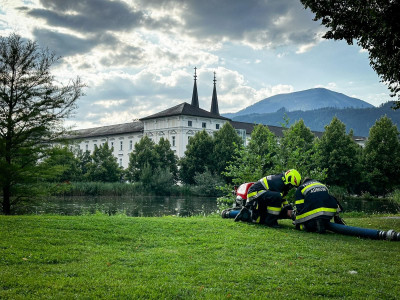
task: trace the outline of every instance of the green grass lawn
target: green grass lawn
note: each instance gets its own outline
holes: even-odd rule
[[[176,217],[146,218],[136,218],[121,216],[92,215],[88,216],[0,216],[0,299],[183,299],[307,299],[312,298],[395,299],[400,297],[400,242],[370,240],[330,233],[323,235],[296,231],[287,219],[281,229],[273,229],[262,226],[236,222],[216,216],[183,218]],[[348,225],[387,230],[392,229],[400,232],[400,218],[385,218],[381,214],[370,217],[345,217]]]

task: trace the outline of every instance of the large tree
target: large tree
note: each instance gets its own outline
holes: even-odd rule
[[[36,42],[23,39],[18,34],[12,34],[7,37],[0,37],[0,169],[0,183],[2,190],[2,205],[4,214],[10,214],[12,206],[30,194],[22,189],[23,185],[38,176],[35,169],[37,160],[43,157],[44,149],[63,134],[62,121],[71,114],[75,107],[76,100],[82,95],[83,84],[78,78],[65,85],[59,84],[51,73],[51,67],[60,59],[47,49],[41,49]]]
[[[366,186],[371,193],[378,194],[385,194],[391,191],[395,186],[400,184],[400,178],[397,173],[400,163],[400,150],[399,133],[395,124],[386,115],[380,119],[371,127],[369,137],[366,143],[364,151],[364,168],[365,172]]]
[[[318,142],[317,146],[319,165],[322,169],[327,169],[327,174],[326,183],[329,184],[341,186],[351,189],[358,184],[357,178],[360,178],[360,170],[361,148],[353,139],[352,132],[346,135],[346,129],[345,124],[335,117],[334,117],[329,125],[325,126],[325,131]]]
[[[213,161],[213,154],[214,142],[211,136],[204,130],[198,132],[192,137],[190,138],[185,152],[185,156],[181,158],[179,162],[180,166],[179,175],[181,180],[185,183],[190,184],[194,184],[195,180],[194,178],[197,173],[203,173],[212,165]]]
[[[275,173],[280,171],[276,169],[279,163],[280,157],[280,153],[277,136],[271,132],[267,126],[261,124],[257,124],[254,128],[251,134],[251,138],[248,146],[250,154],[251,154],[258,158],[258,163],[262,169],[263,174],[267,175]]]
[[[366,1],[354,0],[301,0],[304,6],[309,8],[316,14],[314,20],[316,21],[321,19],[322,24],[326,26],[328,30],[323,37],[327,39],[344,40],[351,45],[355,39],[357,44],[368,51],[371,66],[381,78],[383,82],[387,83],[391,91],[393,97],[397,95],[400,100],[400,74],[399,70],[400,62],[400,5],[399,1],[385,0],[370,0]],[[400,108],[400,101],[397,101],[396,108]]]
[[[315,141],[315,136],[305,124],[302,119],[297,121],[289,128],[284,131],[284,135],[280,142],[281,149],[282,165],[283,170],[294,168],[298,170],[303,178],[308,177],[319,180],[324,180],[326,176],[324,170],[321,169],[318,163],[317,153],[317,149]]]
[[[157,161],[158,167],[172,174],[173,178],[177,179],[178,172],[177,163],[177,158],[174,152],[171,148],[171,145],[168,139],[160,138],[159,142],[154,147],[154,149],[158,156],[158,160]]]
[[[68,146],[63,146],[57,145],[48,150],[48,155],[39,165],[43,171],[43,178],[45,181],[62,183],[60,182],[79,181],[82,179],[82,171],[79,159]]]
[[[113,148],[109,147],[108,142],[99,147],[95,146],[95,148],[92,155],[91,154],[92,161],[87,165],[88,171],[86,175],[89,181],[100,182],[117,182],[121,180],[122,169],[118,166],[117,159],[113,154]]]
[[[249,182],[256,181],[265,176],[270,174],[274,174],[283,170],[278,170],[278,163],[280,159],[279,149],[277,137],[269,130],[267,126],[259,124],[255,126],[252,132],[250,141],[247,147],[244,147],[236,150],[234,155],[232,161],[227,164],[226,170],[223,174],[228,177],[232,178],[232,182],[237,185],[239,185],[245,182]]]
[[[212,166],[210,166],[210,171],[214,171],[216,175],[220,175],[225,169],[228,162],[232,160],[234,154],[236,149],[241,146],[243,142],[241,138],[231,124],[228,122],[223,125],[221,129],[214,133],[214,143],[213,156],[214,162]]]
[[[129,165],[127,169],[127,173],[129,181],[139,181],[142,173],[145,168],[150,169],[151,172],[157,168],[158,164],[159,156],[155,148],[155,143],[147,136],[143,136],[139,142],[134,145],[134,151],[130,153],[129,160]]]

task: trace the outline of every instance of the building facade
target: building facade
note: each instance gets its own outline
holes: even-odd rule
[[[225,123],[229,122],[235,128],[237,132],[242,138],[244,145],[247,145],[255,124],[233,121],[220,115],[218,105],[215,74],[214,75],[214,85],[210,111],[199,108],[199,103],[197,89],[197,76],[195,71],[194,84],[191,105],[185,102],[144,118],[127,123],[86,129],[73,131],[69,138],[75,141],[76,146],[81,150],[93,152],[96,146],[98,147],[107,143],[111,147],[119,165],[124,168],[128,168],[130,152],[134,151],[134,146],[143,136],[147,136],[157,144],[161,138],[167,139],[171,143],[171,148],[178,157],[183,157],[190,138],[200,131],[204,130],[211,135],[222,127]],[[267,125],[270,130],[279,138],[283,136],[283,128],[281,127]],[[359,137],[355,137],[356,141],[361,144],[366,140]],[[322,132],[312,132],[318,137],[322,136]]]
[[[191,105],[185,102],[150,116],[129,123],[107,126],[78,130],[73,131],[70,138],[76,142],[76,145],[80,150],[93,152],[96,146],[100,146],[106,143],[113,148],[113,153],[121,167],[127,168],[129,163],[129,155],[134,150],[134,146],[143,136],[147,136],[157,144],[161,138],[169,140],[171,148],[178,157],[183,157],[190,138],[200,131],[204,130],[211,135],[222,127],[227,122],[231,122],[231,120],[220,115],[219,113],[217,96],[216,91],[216,81],[214,73],[214,86],[210,111],[199,108],[199,103],[197,89],[197,76],[195,72],[194,83]],[[242,137],[245,144],[246,142],[246,130],[238,127],[237,131]]]

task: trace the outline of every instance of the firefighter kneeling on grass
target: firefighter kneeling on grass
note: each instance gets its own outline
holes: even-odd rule
[[[279,219],[291,218],[293,209],[291,205],[289,205],[285,197],[291,188],[300,186],[301,177],[298,171],[294,169],[291,169],[284,173],[276,175],[270,175],[261,179],[250,187],[248,191],[246,204],[238,214],[235,219],[235,222],[239,221],[254,222],[266,225],[272,227],[279,227],[277,221]]]
[[[340,219],[337,214],[340,210],[340,206],[335,198],[329,194],[328,188],[323,184],[313,179],[306,178],[303,182],[297,189],[295,193],[295,215],[294,224],[296,229],[309,231],[312,232],[324,233],[331,219],[336,216]]]

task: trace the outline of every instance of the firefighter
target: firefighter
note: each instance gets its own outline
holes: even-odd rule
[[[306,178],[303,182],[297,189],[295,193],[295,209],[294,213],[295,217],[294,222],[296,229],[312,232],[324,233],[328,224],[333,217],[338,217],[338,213],[340,210],[340,206],[335,198],[329,194],[328,188],[323,184],[313,179]]]
[[[300,186],[301,177],[298,171],[294,169],[291,169],[284,173],[276,175],[270,175],[263,178],[258,181],[251,186],[248,191],[246,204],[235,218],[235,222],[239,221],[254,222],[266,225],[272,227],[279,227],[277,221],[278,219],[289,218],[291,217],[293,209],[288,203],[285,197],[291,188]]]

